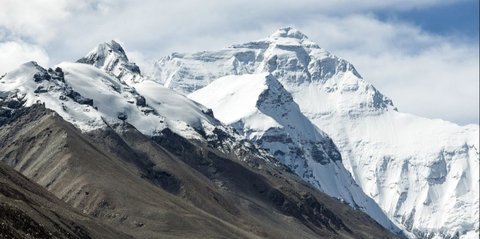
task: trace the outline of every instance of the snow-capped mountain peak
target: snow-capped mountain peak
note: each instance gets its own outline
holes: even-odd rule
[[[162,86],[156,82],[145,80],[133,86],[128,85],[111,74],[88,64],[64,62],[53,68],[46,69],[33,62],[29,62],[8,73],[0,79],[0,103],[5,103],[6,108],[0,108],[0,123],[4,114],[9,115],[18,108],[23,106],[27,107],[37,103],[43,103],[45,107],[58,113],[62,118],[71,123],[84,132],[89,132],[109,126],[120,125],[126,122],[132,125],[142,133],[148,136],[159,136],[166,129],[186,138],[198,140],[202,142],[208,142],[208,136],[220,131],[235,138],[232,130],[222,125],[211,113],[208,109],[180,94]]]
[[[124,49],[117,41],[111,40],[111,41],[102,43],[97,46],[92,50],[84,57],[76,61],[79,63],[83,63],[92,65],[96,67],[112,74],[116,77],[124,81],[128,84],[136,83],[142,80],[142,77],[140,69],[135,63],[129,61]]]
[[[404,113],[398,112],[390,99],[361,77],[352,64],[326,51],[292,28],[284,28],[277,31],[270,37],[218,50],[176,54],[163,58],[156,62],[153,78],[170,88],[186,94],[194,92],[208,86],[217,79],[231,75],[244,75],[268,73],[275,77],[292,96],[303,114],[316,126],[327,133],[341,152],[343,164],[367,195],[372,197],[391,219],[401,224],[418,237],[459,238],[478,238],[479,230],[479,194],[478,189],[479,179],[478,168],[479,164],[478,125],[460,126],[445,121],[428,119]],[[232,113],[236,109],[231,107]],[[228,105],[222,107],[229,109]]]
[[[317,44],[309,39],[307,35],[295,28],[291,27],[285,27],[279,29],[273,33],[267,38],[263,40],[260,40],[260,42],[263,41],[269,44],[270,47],[279,48],[292,48],[296,47],[300,49],[303,48],[311,49],[315,49],[326,54],[330,54],[323,49]]]
[[[400,231],[387,217],[374,201],[365,195],[342,164],[340,153],[334,143],[326,134],[311,123],[301,112],[299,107],[294,101],[292,96],[272,74],[268,73],[250,74],[238,76],[225,76],[214,81],[207,86],[189,95],[194,100],[212,109],[215,116],[223,122],[232,126],[250,140],[273,155],[298,175],[317,188],[333,197],[343,200],[353,207],[362,209],[385,227],[395,231]]]
[[[300,95],[315,96],[318,100],[310,102],[301,102],[305,97],[296,99],[303,112],[311,109],[302,106],[309,103],[315,112],[304,112],[308,114],[318,114],[314,117],[320,117],[328,112],[336,111],[355,116],[361,113],[377,114],[387,110],[395,110],[392,101],[379,92],[375,87],[363,80],[352,64],[336,56],[321,48],[304,34],[294,28],[286,27],[278,30],[269,37],[261,40],[240,44],[218,51],[206,51],[193,54],[173,54],[156,61],[152,78],[168,87],[180,92],[187,94],[204,87],[212,81],[222,76],[231,75],[251,74],[267,72],[276,77],[293,96]]]

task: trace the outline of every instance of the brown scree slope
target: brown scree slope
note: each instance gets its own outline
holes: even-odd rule
[[[38,104],[28,108],[18,109],[9,121],[0,126],[0,158],[8,164],[70,205],[86,214],[136,238],[396,238],[365,214],[319,192],[281,166],[274,166],[247,152],[242,152],[242,157],[222,153],[201,143],[187,140],[166,130],[160,137],[148,138],[128,124],[118,125],[88,133],[82,133],[55,113]],[[95,237],[92,233],[92,238],[107,238],[102,236]]]

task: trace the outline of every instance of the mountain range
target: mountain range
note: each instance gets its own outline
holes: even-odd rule
[[[5,235],[14,235],[19,238],[29,238],[32,233],[40,238],[103,238],[102,234],[128,238],[305,238],[331,237],[344,238],[397,237],[367,215],[315,189],[264,150],[257,147],[233,129],[214,118],[211,110],[153,81],[144,80],[133,86],[111,72],[83,63],[62,63],[48,70],[34,62],[28,62],[0,78],[0,138],[0,157],[5,164],[27,177],[35,188],[44,188],[40,195],[49,198],[55,196],[59,209],[45,207],[32,201],[19,202],[9,190],[1,190],[1,204],[10,203],[5,211],[15,207],[13,218],[6,218],[9,227]],[[22,212],[27,219],[22,220],[36,226],[17,224]],[[12,176],[6,175],[6,187],[12,184],[7,180]],[[39,206],[42,210],[41,218],[36,211]],[[113,60],[115,66],[123,63]],[[76,211],[80,216],[69,215]],[[29,192],[17,190],[25,195]]]
[[[102,43],[75,63],[65,62],[47,69],[31,61],[0,77],[0,155],[2,170],[2,188],[13,188],[22,195],[30,195],[33,187],[37,191],[35,199],[18,201],[10,189],[0,191],[0,202],[5,211],[15,208],[46,238],[104,238],[108,235],[115,238],[353,238],[476,238],[479,233],[478,125],[459,126],[449,122],[424,118],[399,112],[391,100],[362,78],[353,65],[321,48],[304,34],[293,28],[282,28],[265,39],[232,46],[223,50],[192,53],[174,53],[156,61],[153,72],[145,73],[129,59],[123,47],[115,41]],[[28,239],[28,227],[16,227],[16,221],[7,222],[9,234]],[[39,208],[37,201],[57,204],[51,209]],[[18,178],[30,186],[23,188],[10,178]]]

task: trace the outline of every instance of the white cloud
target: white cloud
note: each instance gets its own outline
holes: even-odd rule
[[[74,0],[2,0],[0,11],[0,28],[6,29],[10,35],[18,38],[27,39],[32,42],[41,43],[45,44],[58,37],[63,27],[72,27],[79,31],[85,32],[90,26],[73,25],[70,20],[75,18],[94,13],[98,16],[102,16],[108,13],[115,3],[120,3],[123,1],[103,0],[84,0],[80,1]]]
[[[49,58],[46,52],[40,47],[23,42],[19,41],[10,41],[6,42],[0,42],[0,75],[14,69],[14,68],[19,66],[19,65],[32,60],[42,65],[48,65],[49,61]]]
[[[234,31],[240,28],[247,29],[260,27],[253,21],[278,20],[285,19],[285,22],[302,20],[301,18],[321,13],[332,15],[342,15],[361,12],[385,9],[394,10],[405,10],[455,2],[454,0],[428,0],[420,1],[414,0],[380,1],[376,0],[354,1],[327,1],[305,0],[292,1],[287,0],[241,1],[229,1],[219,0],[203,1],[181,0],[146,0],[141,2],[129,0],[2,0],[0,11],[0,28],[6,28],[14,36],[28,39],[35,42],[46,43],[64,34],[81,36],[88,39],[112,31],[118,35],[142,36],[144,40],[158,39],[158,37],[168,37],[165,33],[175,36],[203,33],[208,30],[212,32]]]
[[[442,118],[462,124],[478,122],[479,108],[479,72],[478,68],[479,64],[478,57],[478,48],[467,46],[453,46],[449,44],[420,52],[415,55],[402,54],[398,52],[387,52],[377,55],[349,53],[349,59],[354,62],[365,78],[371,82],[385,94],[391,98],[401,111],[415,114],[432,118]]]
[[[68,0],[48,0],[44,1],[38,0],[25,1],[11,0],[2,0],[0,14],[0,26],[4,27],[14,35],[25,37],[34,38],[34,41],[41,42],[45,42],[55,36],[55,25],[68,16],[68,12],[66,10],[69,4]]]

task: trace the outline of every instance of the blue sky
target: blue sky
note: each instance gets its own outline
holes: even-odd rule
[[[365,79],[371,82],[383,93],[393,99],[399,110],[431,118],[441,118],[461,124],[479,123],[479,105],[479,53],[479,11],[478,0],[396,0],[386,1],[374,0],[352,1],[279,0],[247,1],[144,0],[140,5],[138,1],[128,0],[1,0],[0,15],[0,72],[5,72],[28,60],[35,60],[46,67],[64,61],[73,61],[84,55],[98,43],[112,39],[120,41],[131,58],[147,72],[155,60],[172,52],[196,51],[219,49],[234,44],[266,37],[280,27],[291,26],[298,28],[325,49],[353,63]]]
[[[432,33],[446,36],[451,35],[462,35],[469,38],[479,40],[479,0],[469,0],[467,1],[463,1],[452,4],[441,5],[417,9],[411,9],[407,11],[380,11],[375,13],[383,20],[396,19],[400,21],[409,22],[410,24],[417,25],[423,29]]]

